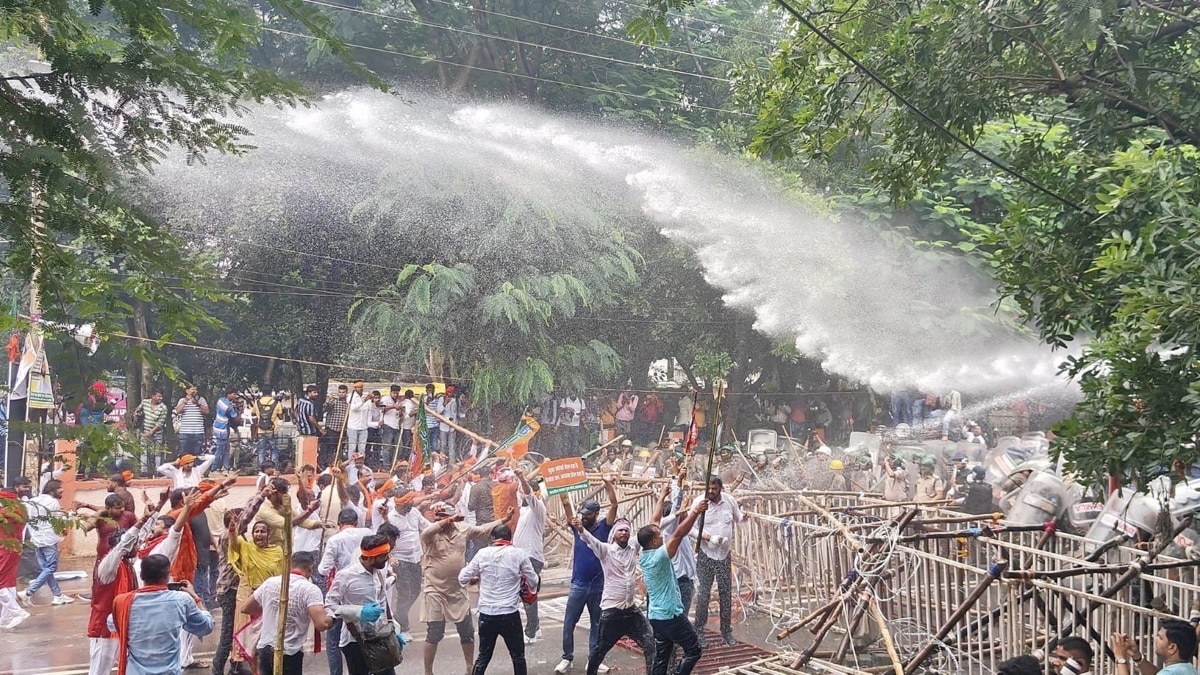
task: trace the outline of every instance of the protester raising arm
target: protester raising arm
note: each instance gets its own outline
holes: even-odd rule
[[[687,536],[700,514],[704,512],[708,509],[709,501],[704,499],[691,509],[665,544],[668,557],[673,558],[678,550],[681,543]]]
[[[614,482],[613,477],[609,475],[605,475],[602,479],[605,490],[609,500],[609,504],[605,519],[606,524],[611,527],[616,521],[618,517],[618,498]]]

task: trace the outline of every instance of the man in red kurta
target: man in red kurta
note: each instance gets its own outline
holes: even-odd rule
[[[0,630],[11,630],[31,616],[17,601],[16,589],[17,585],[17,574],[27,516],[25,508],[18,495],[11,491],[0,489]]]

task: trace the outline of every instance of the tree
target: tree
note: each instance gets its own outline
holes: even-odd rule
[[[1142,475],[1194,460],[1194,430],[1200,422],[1200,395],[1194,384],[1200,340],[1192,317],[1197,269],[1192,242],[1198,229],[1195,202],[1198,180],[1195,145],[1200,138],[1197,50],[1200,3],[1038,3],[1015,0],[997,5],[972,5],[946,0],[918,4],[891,2],[864,5],[843,0],[829,0],[804,9],[774,56],[770,73],[747,70],[738,96],[760,108],[752,149],[772,157],[802,156],[811,160],[859,167],[899,205],[925,191],[961,219],[962,246],[982,256],[1004,291],[1045,343],[1076,350],[1065,371],[1079,380],[1085,396],[1074,417],[1060,426],[1057,447],[1084,474]],[[999,140],[988,150],[1003,168],[974,155],[964,162],[960,140],[974,144],[999,131]],[[989,195],[954,194],[961,181],[995,187]],[[852,56],[894,88],[889,93],[846,57]],[[652,17],[681,2],[652,1]],[[918,115],[914,108],[930,115],[943,129]]]
[[[259,38],[258,18],[250,5],[223,0],[111,3],[98,0],[85,4],[55,0],[41,0],[30,3],[9,3],[0,17],[0,26],[9,42],[5,76],[0,81],[0,228],[8,241],[4,260],[15,275],[36,278],[48,317],[68,321],[84,316],[99,323],[101,333],[123,332],[134,313],[134,301],[155,306],[158,337],[193,337],[205,314],[197,303],[163,283],[162,276],[183,276],[185,286],[202,286],[197,263],[186,254],[180,240],[130,205],[128,180],[176,148],[196,162],[209,152],[243,152],[242,128],[228,121],[250,103],[293,105],[307,100],[303,88],[247,61]],[[348,59],[347,49],[329,32],[330,22],[300,0],[274,0],[272,7],[324,41],[331,52]]]

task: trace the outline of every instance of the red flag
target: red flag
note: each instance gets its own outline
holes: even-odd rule
[[[693,401],[690,424],[689,425],[685,442],[685,455],[691,455],[694,447],[699,443],[699,429],[696,418],[697,403],[698,395]]]

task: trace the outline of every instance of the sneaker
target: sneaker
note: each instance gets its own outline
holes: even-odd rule
[[[721,636],[725,645],[731,647],[735,646],[736,642],[731,634],[725,634]]]
[[[32,606],[32,601],[30,595],[25,591],[18,591],[17,596],[18,599],[21,604],[27,607]]]
[[[6,630],[10,630],[15,628],[28,619],[32,615],[24,610],[20,610],[18,614],[11,619],[0,626],[0,629]]]
[[[597,672],[601,674],[607,673],[609,671],[609,667],[607,665],[601,664],[598,667]]]
[[[76,599],[86,601],[90,601],[92,596],[91,592],[84,592],[82,593],[76,593]]]
[[[543,636],[542,633],[542,629],[540,628],[536,631],[535,638],[535,639],[540,640],[541,640]],[[1200,599],[1195,602],[1200,603]]]
[[[54,605],[64,605],[74,603],[75,599],[69,596],[65,595],[59,595],[54,598],[51,604]]]
[[[534,644],[538,642],[538,638],[536,636],[532,637],[525,635],[524,638],[524,644],[529,645]]]
[[[571,660],[564,659],[555,667],[554,672],[559,673],[565,673],[571,668],[572,664]]]

